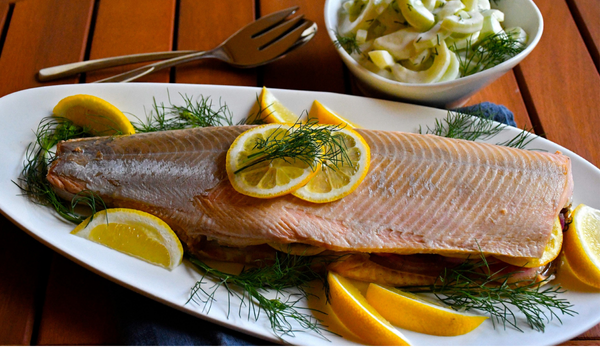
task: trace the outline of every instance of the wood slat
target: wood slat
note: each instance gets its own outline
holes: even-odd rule
[[[515,121],[519,128],[523,128],[532,129],[531,121],[513,71],[511,71],[506,74],[471,97],[468,101],[466,105],[474,105],[485,101],[503,105],[513,112]]]
[[[208,50],[217,46],[241,28],[255,19],[254,0],[222,0],[218,1],[202,0],[181,0],[180,5],[177,50]],[[176,82],[181,83],[257,86],[256,69],[238,69],[214,59],[207,59],[176,67],[175,78]]]
[[[95,59],[132,54],[173,50],[173,35],[175,23],[176,0],[102,0],[99,4],[90,54],[90,59]],[[86,82],[91,82],[129,70],[145,64],[133,64],[94,72],[87,74]],[[145,82],[169,82],[169,70],[165,69],[156,73],[143,77],[138,81]]]
[[[535,1],[543,15],[547,25],[539,45],[515,70],[516,75],[528,107],[530,116],[538,134],[543,134],[549,139],[577,153],[597,166],[600,166],[600,149],[597,145],[600,141],[600,117],[597,110],[600,99],[600,78],[592,59],[588,52],[567,6],[565,0],[545,1]]]
[[[323,91],[345,93],[343,66],[342,62],[334,47],[327,33],[324,21],[324,0],[260,0],[261,16],[296,5],[300,7],[298,14],[304,14],[306,18],[316,22],[318,26],[318,31],[314,38],[307,44],[291,53],[284,58],[273,63],[266,65],[263,72],[263,82],[265,86],[273,88],[284,88],[289,89]]]
[[[114,344],[117,340],[117,323],[114,306],[109,295],[116,285],[72,263],[62,256],[55,254],[50,274],[48,288],[37,339],[37,343],[41,345],[80,344]],[[101,58],[142,52],[167,51],[172,48],[173,33],[175,20],[175,1],[153,0],[103,0],[99,4],[90,54],[90,58]],[[116,74],[139,65],[130,65],[95,72],[87,75],[88,82]],[[140,81],[169,82],[169,71],[166,70],[145,77]]]
[[[14,10],[0,60],[0,96],[24,89],[43,85],[36,80],[37,71],[41,68],[83,60],[94,0],[27,0],[15,3]],[[74,83],[74,78],[45,84]]]
[[[82,60],[85,49],[86,37],[94,1],[66,0],[27,0],[15,2],[0,61],[0,96],[24,89],[40,86],[34,77],[39,68],[67,62]],[[0,344],[29,344],[32,337],[37,304],[43,294],[39,289],[44,288],[50,251],[2,217],[0,221],[0,231],[5,235],[0,241],[0,321]],[[66,83],[74,81],[69,79]],[[22,257],[26,254],[26,260]]]
[[[560,346],[600,346],[600,340],[572,340],[564,343],[560,344]]]
[[[600,340],[600,323],[589,330],[578,336],[577,339],[584,340]]]
[[[600,22],[597,20],[600,15],[600,1],[596,0],[567,0],[572,10],[574,18],[577,23],[581,33],[592,56],[597,67],[600,67]]]
[[[25,233],[7,219],[0,215],[0,231],[3,235],[0,244],[0,325],[0,345],[30,345],[35,322],[36,310],[45,286],[45,277],[49,264],[47,260],[53,252]]]
[[[113,345],[118,343],[118,320],[116,314],[116,304],[111,300],[111,295],[117,285],[87,270],[58,254],[53,252],[53,258],[37,339],[35,345]]]

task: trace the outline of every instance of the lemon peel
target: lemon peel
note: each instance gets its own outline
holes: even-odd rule
[[[581,282],[596,288],[600,288],[600,210],[581,204],[575,208],[572,214],[572,221],[565,234],[564,243],[564,252],[573,273]]]
[[[133,126],[126,116],[117,108],[108,102],[96,96],[83,94],[79,94],[63,98],[53,109],[53,115],[59,117],[68,119],[76,125],[88,130],[91,134],[99,136],[112,135],[118,134],[127,135],[134,134],[135,130]]]
[[[369,304],[393,325],[405,329],[425,334],[441,336],[456,336],[468,333],[475,329],[489,317],[462,313],[454,310],[431,302],[416,295],[398,290],[393,288],[371,283],[367,289],[366,298]]]
[[[335,273],[329,271],[328,276],[328,281],[330,293],[330,303],[334,313],[340,321],[349,330],[365,342],[371,345],[400,345],[404,346],[411,345],[401,332],[393,326],[374,309],[360,292],[350,281]]]
[[[260,150],[255,147],[257,140],[264,140],[270,137],[275,138],[282,137],[290,128],[276,124],[266,124],[246,131],[238,136],[228,150],[226,158],[226,169],[230,182],[236,191],[249,196],[261,198],[272,198],[290,193],[305,185],[316,173],[321,165],[315,158],[315,164],[309,164],[301,159],[291,158],[275,159],[271,161],[256,162],[253,166],[252,156]]]

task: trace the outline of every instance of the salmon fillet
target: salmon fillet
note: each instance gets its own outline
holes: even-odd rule
[[[66,141],[58,145],[57,156],[46,177],[62,196],[69,198],[83,190],[90,190],[102,197],[109,206],[139,209],[154,214],[168,223],[184,243],[190,246],[206,237],[218,239],[221,245],[238,247],[275,242],[304,243],[336,251],[368,252],[405,254],[424,253],[450,254],[482,251],[487,254],[526,257],[541,257],[555,221],[561,209],[569,203],[573,188],[570,159],[564,155],[522,150],[482,143],[409,133],[368,130],[358,130],[371,148],[371,166],[362,184],[350,195],[331,203],[313,204],[289,195],[271,199],[257,199],[240,194],[230,185],[225,168],[226,153],[230,145],[248,126],[228,126]]]

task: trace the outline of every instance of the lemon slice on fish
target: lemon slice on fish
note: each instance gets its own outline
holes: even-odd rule
[[[259,96],[259,100],[260,107],[266,116],[263,120],[265,123],[284,124],[292,124],[296,123],[299,117],[286,107],[264,86]]]
[[[366,176],[370,165],[370,147],[360,134],[346,126],[342,128],[338,128],[331,132],[336,142],[325,146],[325,153],[336,153],[334,159],[324,160],[319,171],[304,186],[293,192],[293,195],[310,202],[319,203],[331,202],[342,198],[356,190]],[[336,148],[331,151],[332,145]]]
[[[600,289],[600,210],[581,204],[573,211],[572,220],[565,234],[564,245],[564,252],[573,273],[581,282]]]
[[[71,233],[72,234],[90,240],[116,250],[170,270],[181,264],[183,253],[183,248],[177,236],[165,222],[151,214],[137,210],[117,208],[105,210],[98,212],[77,226]]]
[[[328,282],[330,293],[329,299],[331,307],[334,313],[343,325],[349,330],[368,344],[384,346],[389,345],[411,345],[400,331],[393,326],[374,308],[370,305],[362,294],[354,284],[347,279],[333,272],[328,272]]]
[[[114,135],[127,135],[134,134],[135,130],[133,126],[126,116],[116,107],[103,99],[90,95],[80,94],[64,98],[53,108],[53,115],[59,117],[66,118],[78,126],[83,128],[91,134],[99,136]]]
[[[226,164],[227,173],[232,186],[239,192],[249,196],[261,198],[272,198],[290,193],[305,185],[316,173],[321,165],[318,159],[324,149],[313,145],[303,148],[299,151],[307,151],[303,155],[297,156],[267,157],[277,151],[291,153],[288,140],[294,136],[293,134],[300,127],[274,124],[265,124],[251,129],[239,135],[227,151]],[[304,145],[311,143],[311,139],[305,138]]]
[[[374,308],[386,319],[392,324],[401,328],[425,334],[441,336],[457,336],[471,332],[484,322],[489,317],[461,312],[454,310],[429,301],[416,295],[396,289],[371,283],[368,287],[366,294],[367,301]]]
[[[563,243],[563,236],[562,227],[559,218],[557,217],[554,223],[550,239],[548,241],[543,254],[541,258],[538,259],[534,258],[510,257],[506,256],[493,256],[496,258],[511,265],[529,268],[533,268],[543,266],[548,264],[552,261],[557,258],[561,251]]]

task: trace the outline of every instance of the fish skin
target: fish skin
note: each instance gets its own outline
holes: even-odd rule
[[[570,200],[573,189],[570,159],[564,155],[522,150],[482,143],[417,134],[358,129],[371,148],[371,166],[363,182],[353,193],[337,201],[323,204],[308,203],[291,195],[270,199],[257,199],[237,193],[230,184],[225,169],[225,157],[230,144],[250,126],[228,126],[66,141],[59,144],[56,159],[49,170],[47,180],[67,199],[83,189],[94,191],[111,206],[134,208],[154,214],[167,222],[185,243],[192,245],[204,236],[217,238],[222,245],[233,246],[256,245],[272,241],[305,243],[337,251],[346,251],[409,254],[425,252],[447,254],[481,251],[488,254],[538,258],[543,252],[558,213]]]

